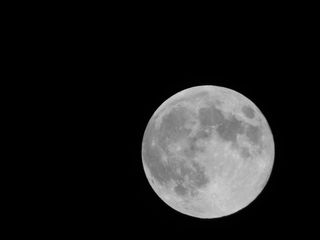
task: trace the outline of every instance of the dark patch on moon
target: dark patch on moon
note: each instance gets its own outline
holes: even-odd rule
[[[221,112],[222,111],[218,110],[215,106],[209,106],[211,107],[201,108],[199,109],[198,114],[201,126],[204,127],[208,127],[220,124],[224,121],[224,117]]]
[[[246,147],[242,147],[240,151],[240,153],[243,159],[247,159],[247,158],[251,157],[251,155],[248,148]]]
[[[261,139],[262,134],[261,130],[259,126],[248,125],[246,130],[246,134],[249,140],[255,145],[259,144]]]
[[[243,122],[242,122],[238,120],[233,116],[231,116],[230,119],[225,119],[225,120],[222,124],[217,127],[217,132],[222,140],[229,142],[235,143],[237,141],[237,137],[238,135],[243,133],[244,131],[244,129]]]
[[[174,188],[175,192],[179,195],[183,195],[182,196],[187,194],[187,188],[186,188],[180,183]]]
[[[255,117],[255,113],[254,109],[247,105],[244,105],[241,109],[244,114],[247,118],[252,119]]]

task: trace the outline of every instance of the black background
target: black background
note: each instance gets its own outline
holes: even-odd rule
[[[316,82],[318,78],[309,71],[317,65],[308,54],[311,50],[307,44],[297,48],[292,36],[282,34],[281,28],[272,38],[262,32],[241,42],[241,31],[229,37],[222,35],[198,35],[168,38],[158,35],[156,31],[135,30],[125,31],[121,28],[116,29],[121,33],[112,35],[107,41],[99,36],[94,36],[94,42],[86,43],[87,48],[82,49],[75,38],[52,66],[40,78],[49,74],[53,80],[47,89],[54,89],[52,99],[58,115],[50,113],[50,118],[54,123],[52,128],[58,139],[53,145],[54,163],[59,169],[52,179],[58,182],[61,187],[54,186],[58,194],[53,197],[55,203],[52,208],[58,226],[71,232],[106,237],[111,234],[122,238],[137,237],[148,238],[167,237],[195,238],[204,237],[261,237],[310,233],[314,225],[311,219],[315,208],[312,202],[317,188],[312,185],[317,182],[317,175],[311,174],[317,158],[312,152],[312,137],[315,133],[317,106]],[[199,219],[181,214],[165,204],[150,187],[142,166],[141,152],[143,135],[148,122],[157,108],[166,100],[181,90],[200,85],[215,85],[232,89],[246,96],[258,106],[268,121],[275,141],[275,159],[271,176],[262,193],[247,207],[232,215],[216,219]],[[42,90],[43,96],[48,93]]]
[[[293,237],[308,238],[317,225],[314,219],[318,203],[312,203],[318,191],[318,179],[317,168],[318,154],[313,152],[317,150],[318,74],[311,71],[318,68],[316,48],[315,14],[309,14],[310,5],[302,14],[298,5],[296,9],[280,8],[276,5],[264,14],[259,14],[266,6],[253,8],[245,5],[248,13],[235,9],[236,17],[228,8],[219,16],[220,9],[214,6],[208,7],[209,13],[204,13],[202,5],[200,11],[173,9],[172,14],[176,19],[163,23],[167,18],[165,10],[155,15],[158,6],[147,9],[140,5],[138,12],[122,3],[116,12],[110,7],[95,6],[91,12],[84,6],[85,10],[76,10],[74,4],[70,9],[60,5],[57,12],[52,6],[35,10],[42,17],[24,10],[29,16],[17,20],[17,26],[10,28],[14,34],[7,34],[8,40],[14,46],[4,45],[10,53],[5,61],[11,65],[8,81],[12,84],[12,90],[4,103],[11,111],[8,115],[13,124],[11,137],[18,142],[9,153],[15,154],[10,161],[14,166],[13,173],[6,181],[17,180],[17,185],[11,188],[14,206],[10,210],[12,219],[21,223],[12,233],[28,232],[47,235],[71,236],[77,235],[87,238],[127,239],[136,238],[160,239],[191,238],[233,238]],[[241,93],[253,101],[265,115],[272,131],[275,143],[275,160],[271,176],[262,193],[246,208],[232,215],[217,219],[199,219],[181,214],[167,206],[152,190],[143,171],[141,155],[142,139],[145,128],[154,111],[167,99],[181,90],[200,85],[215,85],[229,88]],[[186,16],[180,17],[178,13],[183,12]],[[9,106],[14,101],[15,107]]]

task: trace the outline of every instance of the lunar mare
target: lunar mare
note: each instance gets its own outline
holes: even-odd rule
[[[216,218],[226,216],[245,208],[260,194],[270,175],[274,159],[274,144],[272,134],[266,119],[256,105],[242,94],[230,89],[214,86],[198,86],[181,91],[166,100],[155,112],[149,121],[144,134],[142,146],[142,157],[144,170],[150,184],[159,197],[172,208],[184,214],[200,218]]]

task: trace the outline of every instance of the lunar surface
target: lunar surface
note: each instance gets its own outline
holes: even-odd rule
[[[197,86],[179,92],[168,99],[155,111],[148,124],[144,133],[142,145],[142,160],[145,173],[152,188],[167,205],[180,212],[187,215],[200,218],[218,218],[232,214],[246,207],[261,193],[269,178],[272,169],[274,158],[274,142],[270,128],[264,116],[254,103],[243,95],[233,90],[215,86]]]

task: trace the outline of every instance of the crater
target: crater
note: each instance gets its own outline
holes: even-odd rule
[[[255,112],[253,108],[247,105],[243,105],[241,109],[243,113],[247,118],[252,119],[255,117]]]

